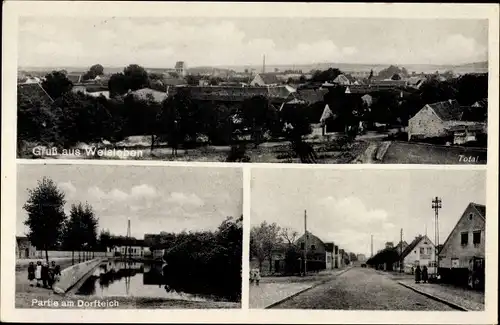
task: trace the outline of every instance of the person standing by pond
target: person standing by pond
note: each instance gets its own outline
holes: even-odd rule
[[[42,280],[42,263],[41,261],[37,261],[37,264],[35,270],[36,286],[39,287]]]
[[[35,281],[35,266],[33,262],[30,262],[28,268],[28,278],[30,286],[33,286]]]
[[[43,287],[46,288],[48,288],[49,280],[49,275],[50,277],[49,271],[49,267],[48,263],[44,262],[41,269],[41,278],[43,283]]]
[[[54,284],[55,283],[60,280],[59,279],[61,274],[60,265],[56,265],[55,261],[52,261],[49,274],[50,274],[50,279],[49,286],[52,288]]]

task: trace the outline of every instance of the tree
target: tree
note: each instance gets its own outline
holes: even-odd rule
[[[83,226],[83,239],[82,246],[88,251],[94,251],[97,245],[98,240],[97,239],[97,233],[98,219],[95,214],[93,209],[87,202],[82,210],[83,212],[81,221]]]
[[[123,74],[125,77],[127,88],[131,90],[135,90],[143,88],[147,86],[149,81],[148,74],[144,68],[136,64],[132,64],[124,68]]]
[[[402,68],[392,65],[391,64],[388,68],[384,69],[379,72],[378,77],[382,79],[387,79],[391,78],[396,74],[400,75],[398,76],[406,77],[408,76],[408,72],[407,71],[404,67]]]
[[[280,234],[283,239],[289,246],[293,245],[298,237],[298,232],[294,230],[287,228],[282,228]]]
[[[58,189],[54,181],[49,178],[44,177],[41,181],[38,181],[38,186],[33,189],[28,189],[29,198],[22,208],[28,213],[28,218],[24,223],[29,229],[27,236],[30,242],[37,248],[45,251],[47,264],[49,262],[48,257],[48,250],[52,248],[56,247],[62,237],[62,232],[66,217],[64,212],[65,196],[63,192]]]
[[[106,252],[108,248],[112,248],[114,247],[112,241],[112,236],[109,231],[110,230],[101,230],[99,237],[98,243],[100,248],[105,250]]]
[[[299,81],[301,84],[306,82],[306,77],[303,75],[302,74],[299,78]]]
[[[200,109],[192,99],[189,90],[179,90],[172,96],[167,98],[162,104],[161,110],[157,117],[157,121],[156,132],[157,138],[165,138],[175,151],[178,145],[185,142],[186,138],[195,139],[201,129],[202,122],[200,116]]]
[[[192,86],[196,86],[199,85],[199,80],[202,79],[198,76],[192,75],[187,75],[186,77],[186,81],[188,85]]]
[[[52,145],[57,141],[58,135],[58,131],[57,108],[52,106],[51,101],[45,96],[39,96],[39,94],[29,91],[17,91],[17,137],[18,155],[22,150],[24,142],[34,142],[38,144],[48,146]],[[44,92],[40,89],[42,93]]]
[[[110,97],[116,97],[116,96],[125,94],[130,89],[129,86],[127,77],[122,73],[118,73],[111,75],[111,76],[108,82],[108,86],[110,93]]]
[[[279,119],[277,111],[271,104],[267,97],[259,95],[244,100],[242,104],[241,111],[244,124],[252,130],[252,135],[255,146],[260,144],[263,133],[267,130],[273,130],[276,126]]]
[[[251,255],[257,258],[259,264],[259,268],[262,268],[262,264],[267,258],[269,261],[269,266],[271,271],[272,267],[272,252],[281,242],[280,231],[280,227],[275,223],[269,224],[264,221],[260,226],[256,226],[251,229],[250,236],[250,249]]]
[[[60,97],[65,93],[69,92],[73,88],[73,83],[67,78],[65,74],[59,71],[52,71],[51,73],[47,74],[44,81],[42,81],[42,86],[45,91],[49,94],[52,99],[56,99]]]
[[[323,83],[329,81],[333,81],[338,76],[343,73],[342,71],[337,68],[329,68],[328,70],[320,71],[315,71],[312,78],[313,81]]]
[[[100,76],[104,74],[104,70],[103,66],[99,64],[94,64],[96,65],[91,66],[87,72],[82,76],[83,80],[87,80],[94,79],[98,76]]]
[[[105,98],[97,98],[81,93],[73,93],[71,92],[64,95],[54,102],[54,106],[58,107],[59,135],[59,141],[66,147],[74,144],[78,142],[101,142],[103,138],[112,138],[114,132],[120,130],[114,129],[115,125],[113,117],[107,107],[108,103]]]

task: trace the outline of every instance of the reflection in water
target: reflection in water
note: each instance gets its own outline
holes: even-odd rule
[[[93,273],[80,287],[77,292],[78,295],[90,295],[102,297],[118,296],[147,297],[190,300],[195,301],[220,300],[215,297],[204,295],[189,294],[173,290],[165,282],[162,271],[162,264],[158,263],[145,263],[120,261],[116,260],[103,263],[96,268]]]

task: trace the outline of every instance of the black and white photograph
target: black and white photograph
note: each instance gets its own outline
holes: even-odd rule
[[[249,297],[249,307],[257,309],[307,309],[413,311],[485,311],[485,265],[487,258],[485,253],[486,193],[486,173],[482,170],[374,170],[284,169],[252,168]]]
[[[163,308],[178,309],[241,308],[242,224],[242,171],[234,168],[147,167],[87,165],[18,165],[17,199],[15,287],[15,308],[30,308],[159,309]]]
[[[447,19],[324,17],[227,17],[213,18],[207,17],[21,16],[18,23],[17,120],[17,157],[28,159],[114,159],[214,162],[335,164],[363,163],[404,164],[487,164],[488,62],[488,19]]]

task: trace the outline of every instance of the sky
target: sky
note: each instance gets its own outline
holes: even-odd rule
[[[488,42],[487,20],[449,19],[424,19],[322,18],[201,18],[111,17],[107,18],[43,17],[21,17],[19,21],[18,65],[22,67],[84,67],[99,63],[106,67],[122,67],[133,63],[152,68],[172,68],[176,61],[185,61],[189,66],[244,65],[260,65],[265,54],[267,64],[307,64],[331,62],[345,63],[400,64],[460,64],[487,60]]]
[[[127,232],[127,218],[131,219],[131,236],[142,239],[145,233],[157,234],[161,231],[172,232],[203,230],[215,230],[229,215],[236,218],[242,215],[242,171],[236,168],[161,167],[82,165],[20,165],[18,167],[17,199],[17,218],[16,229],[17,235],[24,235],[27,230],[23,223],[27,217],[26,211],[22,208],[28,197],[28,189],[33,189],[44,176],[51,178],[66,195],[65,211],[68,215],[72,204],[89,202],[99,220],[99,230],[108,229],[112,234],[125,236]]]
[[[419,234],[425,235],[426,229],[430,240],[434,242],[434,211],[431,207],[433,197],[437,196],[442,199],[442,208],[439,212],[439,222],[440,244],[444,242],[469,203],[485,204],[486,196],[486,188],[485,171],[455,170],[346,170],[306,169],[261,169],[253,168],[252,173],[251,198],[251,226],[259,225],[264,221],[304,233],[304,211],[307,210],[307,229],[325,242],[333,241],[347,251],[370,256],[370,239],[373,234],[374,254],[388,242],[398,243],[400,238],[400,229],[403,228],[403,238],[408,244]]]

